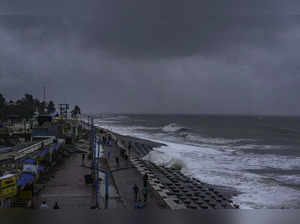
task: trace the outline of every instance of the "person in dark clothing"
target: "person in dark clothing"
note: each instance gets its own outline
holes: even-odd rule
[[[148,181],[148,174],[146,173],[143,177],[143,183],[144,187],[147,187]]]
[[[137,185],[135,183],[133,187],[134,197],[134,201],[137,202],[138,198],[139,189]]]
[[[119,157],[115,157],[115,159],[117,167],[119,167]]]
[[[143,191],[142,191],[144,199],[144,202],[147,202],[148,198],[148,191],[147,187],[144,187]]]
[[[56,209],[60,209],[60,208],[57,201],[56,200],[54,207],[53,205],[53,209],[58,210]]]
[[[83,152],[82,157],[82,165],[84,165],[85,158],[85,154]]]
[[[120,151],[120,155],[123,159],[124,158],[125,152],[124,148],[123,150],[122,148]]]

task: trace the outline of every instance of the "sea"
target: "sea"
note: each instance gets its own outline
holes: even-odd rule
[[[247,209],[274,208],[300,208],[300,117],[260,116],[214,115],[188,115],[118,114],[99,114],[95,120],[96,125],[110,130],[120,134],[133,136],[166,144],[153,150],[159,152],[155,162],[168,161],[179,161],[183,164],[182,172],[210,184],[232,188],[239,192],[232,200],[242,208]]]

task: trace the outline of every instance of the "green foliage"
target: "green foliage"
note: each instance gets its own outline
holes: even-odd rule
[[[6,102],[6,101],[3,95],[0,93],[0,108],[2,108]]]
[[[54,105],[53,101],[50,101],[47,107],[47,109],[48,113],[52,114],[53,113],[56,111],[55,104]]]
[[[54,102],[50,101],[47,108],[47,102],[42,102],[37,99],[35,99],[32,95],[28,94],[25,94],[23,98],[16,100],[15,102],[11,100],[7,101],[0,93],[0,120],[7,120],[8,116],[15,115],[21,118],[30,119],[33,115],[36,110],[40,113],[44,113],[46,108],[51,111],[55,110]]]
[[[81,110],[79,106],[77,104],[71,112],[72,116],[72,117],[76,117],[81,114]]]

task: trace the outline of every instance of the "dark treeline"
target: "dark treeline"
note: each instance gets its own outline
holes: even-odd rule
[[[0,92],[0,121],[5,121],[11,116],[16,116],[20,118],[31,119],[34,113],[34,112],[38,111],[40,113],[48,112],[49,113],[53,113],[56,111],[54,102],[53,101],[45,102],[46,101],[41,101],[29,94],[25,94],[24,97],[15,101],[5,99],[5,98]]]

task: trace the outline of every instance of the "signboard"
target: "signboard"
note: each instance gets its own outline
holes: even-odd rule
[[[17,179],[16,175],[6,175],[8,176],[1,177],[0,180],[0,199],[6,199],[4,198],[14,197],[17,193]]]

